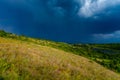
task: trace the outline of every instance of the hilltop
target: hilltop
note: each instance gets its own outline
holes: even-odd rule
[[[98,54],[99,57],[95,57],[96,55],[96,53],[89,55],[88,54],[93,51],[91,48],[92,46],[95,47],[95,46],[99,48],[103,46],[94,45],[76,45],[58,42],[51,41],[45,40],[36,39],[23,36],[18,36],[14,34],[3,32],[5,31],[1,31],[0,34],[1,38],[0,36],[0,80],[118,80],[120,79],[120,75],[104,67],[97,63],[98,59],[102,60],[102,58],[99,58],[100,56],[100,54]],[[87,50],[90,46],[90,50],[88,53],[88,50]],[[117,50],[118,52],[120,51],[118,50]]]

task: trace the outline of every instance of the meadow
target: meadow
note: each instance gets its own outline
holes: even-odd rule
[[[110,68],[105,65],[107,64],[102,64],[102,63],[110,62],[109,56],[107,59],[103,57],[105,53],[103,54],[102,52],[96,51],[93,49],[92,51],[93,46],[99,48],[99,49],[103,46],[99,45],[95,45],[85,44],[86,45],[80,44],[70,44],[59,42],[57,42],[46,40],[31,38],[23,36],[24,35],[20,36],[10,33],[7,33],[1,30],[0,35],[0,80],[119,80],[120,78],[120,77],[119,73],[116,73],[117,71],[118,70],[113,67],[112,66],[110,71],[109,69]],[[103,49],[108,49],[107,45],[106,47]]]

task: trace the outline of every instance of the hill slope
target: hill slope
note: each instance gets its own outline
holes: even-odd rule
[[[120,76],[117,74],[113,72],[90,60],[83,57],[79,56],[63,51],[49,47],[45,46],[43,46],[30,42],[26,42],[18,40],[8,38],[4,38],[0,37],[0,80],[119,80],[120,78]]]

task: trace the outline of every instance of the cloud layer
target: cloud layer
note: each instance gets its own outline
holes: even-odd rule
[[[107,34],[120,30],[120,15],[119,17],[120,11],[120,0],[95,0],[0,0],[0,23],[2,27],[0,27],[0,28],[14,33],[27,35],[33,37],[44,38],[58,41],[73,42],[91,42],[91,35],[95,34],[99,34],[98,37],[101,34]]]
[[[101,43],[99,42],[105,43],[103,42],[107,43],[105,42],[109,43],[114,42],[119,42],[120,40],[120,30],[110,33],[104,34],[95,34],[93,35],[94,39],[94,42]]]
[[[110,1],[106,0],[16,0],[18,1],[14,0],[1,0],[1,2],[5,2],[9,4],[13,5],[17,6],[15,5],[23,6],[27,8],[29,8],[29,10],[33,10],[31,11],[36,13],[37,11],[40,15],[42,13],[46,14],[44,13],[48,14],[46,13],[51,12],[51,14],[56,15],[54,16],[59,16],[61,17],[71,15],[79,15],[81,18],[81,16],[84,17],[90,17],[95,15],[98,14],[104,13],[104,10],[110,8],[110,7],[114,7],[118,5],[120,5],[120,0],[108,0]]]
[[[80,0],[80,2],[82,6],[80,9],[78,14],[81,16],[82,16],[82,15],[86,17],[90,17],[96,14],[102,13],[104,10],[108,8],[113,6],[120,5],[120,0],[108,0],[110,1],[106,0]]]

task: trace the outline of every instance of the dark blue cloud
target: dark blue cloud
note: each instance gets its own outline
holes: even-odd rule
[[[0,0],[0,28],[13,33],[28,35],[28,36],[42,38],[49,39],[57,41],[72,42],[72,43],[81,42],[96,42],[93,39],[93,35],[105,34],[109,34],[120,30],[120,15],[119,17],[120,11],[120,1],[118,0],[113,1],[111,0],[110,1],[104,0]],[[101,42],[103,42],[102,39]]]

